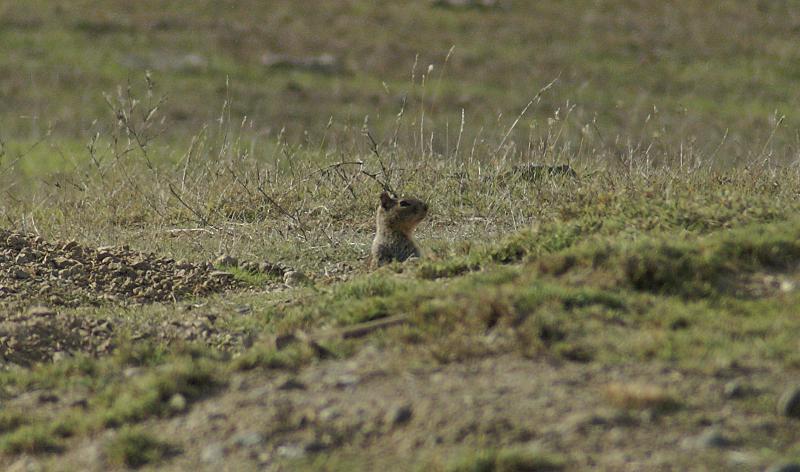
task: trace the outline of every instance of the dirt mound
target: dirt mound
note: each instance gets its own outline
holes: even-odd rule
[[[113,326],[108,320],[82,317],[59,313],[45,308],[37,307],[22,313],[9,316],[0,323],[0,356],[3,361],[26,366],[39,362],[49,361],[60,354],[66,355],[74,352],[81,351],[96,355],[110,352],[112,345]]]
[[[112,353],[116,347],[116,331],[129,332],[131,341],[147,339],[157,343],[196,342],[223,350],[236,350],[249,345],[253,339],[242,329],[224,329],[225,317],[197,310],[185,311],[181,320],[162,319],[140,324],[133,324],[117,317],[80,316],[44,307],[33,307],[27,310],[6,315],[0,321],[0,367],[9,364],[27,366],[81,353],[96,356]]]
[[[0,230],[0,302],[15,304],[42,304],[52,306],[96,305],[105,302],[147,303],[176,300],[219,292],[239,285],[230,274],[216,270],[211,263],[194,264],[131,250],[127,246],[89,248],[74,242],[46,242],[40,237]]]

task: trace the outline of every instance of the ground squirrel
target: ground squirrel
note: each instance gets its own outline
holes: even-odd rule
[[[377,226],[376,234],[372,245],[370,266],[375,267],[394,261],[404,261],[411,257],[421,257],[421,250],[413,239],[412,235],[415,228],[426,216],[428,208],[427,204],[420,200],[411,198],[393,198],[388,192],[383,192],[380,197],[380,203],[377,208],[377,214],[376,218]]]

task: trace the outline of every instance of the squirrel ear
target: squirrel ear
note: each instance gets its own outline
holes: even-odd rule
[[[389,209],[390,208],[396,204],[396,202],[385,190],[383,193],[382,191],[380,198],[381,202],[381,206],[385,209]]]

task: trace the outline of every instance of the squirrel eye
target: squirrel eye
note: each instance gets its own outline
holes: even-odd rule
[[[404,200],[400,202],[400,206],[405,207],[407,207],[411,205],[412,204],[407,201]]]

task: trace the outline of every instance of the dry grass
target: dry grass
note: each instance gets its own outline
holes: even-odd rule
[[[606,386],[603,393],[611,404],[619,408],[640,410],[647,409],[665,412],[675,410],[683,404],[673,394],[663,387],[653,384],[639,384],[611,383]]]
[[[206,397],[225,394],[228,377],[302,369],[324,357],[334,363],[366,347],[397,350],[399,371],[420,364],[459,363],[502,354],[584,367],[631,364],[694,369],[698,376],[743,360],[765,371],[784,372],[800,366],[796,345],[798,295],[794,290],[741,293],[740,278],[768,273],[796,280],[800,172],[793,118],[779,111],[794,97],[793,11],[785,6],[714,9],[697,0],[680,4],[666,17],[659,6],[613,2],[610,8],[578,1],[582,15],[564,15],[564,5],[548,2],[507,2],[508,8],[462,11],[357,1],[345,4],[324,3],[299,17],[294,3],[265,2],[269,16],[236,9],[219,16],[207,2],[191,18],[176,8],[155,19],[146,3],[112,17],[83,18],[83,11],[1,7],[0,42],[25,53],[0,55],[0,70],[15,71],[0,80],[0,94],[23,90],[31,77],[47,76],[39,98],[15,93],[9,108],[38,118],[17,120],[0,139],[0,222],[14,229],[91,246],[121,245],[177,259],[203,263],[224,252],[248,261],[281,262],[310,274],[309,285],[276,293],[261,292],[263,278],[249,277],[249,290],[177,305],[77,309],[71,314],[114,318],[116,353],[102,358],[79,357],[0,373],[3,400],[19,401],[32,391],[68,392],[83,387],[85,407],[54,406],[35,418],[0,417],[0,449],[8,456],[59,451],[107,427],[127,428],[108,448],[114,464],[136,466],[168,458],[170,448],[132,425],[183,414],[169,406],[176,396],[188,410]],[[372,236],[378,194],[385,188],[426,200],[432,210],[417,232],[428,258],[369,272],[364,263]],[[248,339],[228,350],[164,340],[130,349],[131,328],[159,320],[186,321],[188,310],[208,312],[216,329]],[[320,332],[393,315],[407,316],[408,324],[353,340],[329,342],[316,351],[304,345],[278,350],[267,341],[292,331]],[[626,383],[624,379],[600,391],[608,403],[622,409],[670,413],[687,405],[668,388],[656,383]],[[558,469],[568,462],[509,446],[470,454],[452,470]],[[301,58],[329,43],[341,62],[335,72],[264,70],[261,47],[295,44],[286,54]],[[156,66],[165,54],[186,58],[199,31],[207,33],[199,71],[120,66],[130,56]],[[393,25],[403,37],[392,37],[350,23],[361,16]],[[76,109],[74,90],[117,91]],[[532,165],[570,165],[577,175],[528,172]],[[429,51],[429,44],[451,44],[454,31],[464,32],[453,51]],[[769,454],[785,453],[796,438],[786,433]],[[84,64],[85,72],[62,75],[65,65]],[[145,51],[131,51],[128,36],[142,39]],[[531,58],[531,44],[552,44]],[[419,34],[409,35],[408,21],[420,23]],[[486,44],[489,32],[503,39]],[[275,24],[253,24],[260,16]],[[101,55],[108,44],[118,52]]]

